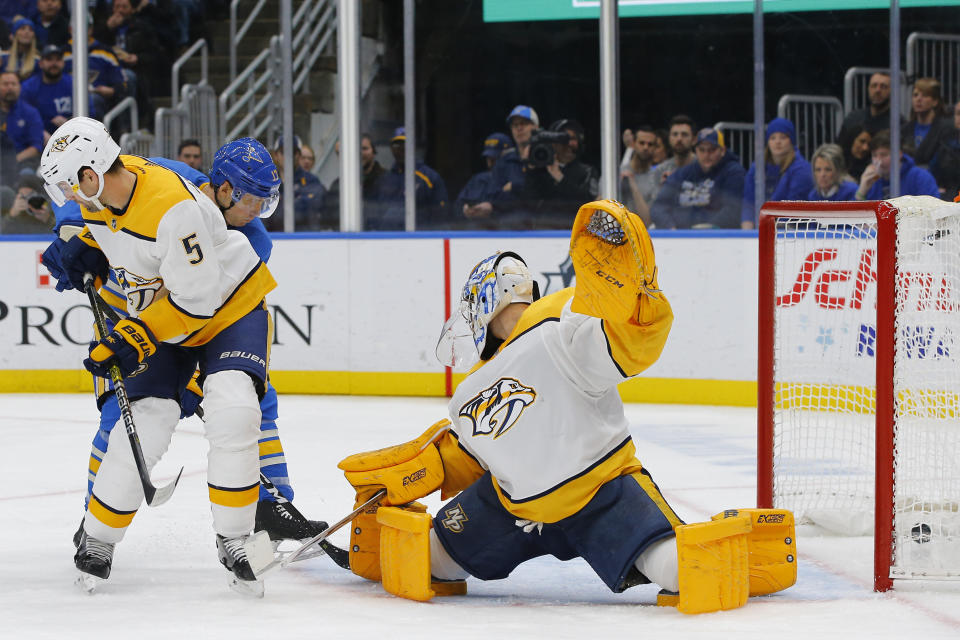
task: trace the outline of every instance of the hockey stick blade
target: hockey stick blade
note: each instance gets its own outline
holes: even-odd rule
[[[155,487],[151,482],[148,487],[146,483],[144,485],[146,502],[150,506],[158,506],[168,501],[176,488],[184,469],[182,466],[175,479],[170,483],[162,487]]]
[[[341,519],[291,552],[280,552],[273,556],[271,545],[269,558],[266,551],[269,540],[268,534],[264,530],[250,537],[244,545],[251,568],[258,579],[266,573],[278,568],[285,568],[291,563],[304,560],[322,555],[322,551],[318,549],[308,554],[307,551],[350,522],[359,514],[371,505],[376,503],[386,495],[386,489],[380,489],[368,500]]]

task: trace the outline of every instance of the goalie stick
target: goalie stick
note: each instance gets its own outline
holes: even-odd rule
[[[132,412],[120,369],[114,363],[109,369],[111,378],[132,451],[134,459],[141,482],[147,504],[151,506],[158,506],[168,501],[174,491],[183,471],[183,466],[173,481],[167,485],[159,488],[152,483],[144,458],[138,434],[134,422]],[[103,310],[99,302],[99,297],[95,291],[94,276],[87,272],[84,276],[84,288],[89,300],[95,318],[98,331],[102,337],[108,334]]]
[[[323,551],[328,555],[333,562],[342,568],[350,570],[349,557],[349,552],[334,545],[325,539],[320,539],[318,543]],[[291,502],[284,497],[270,479],[261,472],[260,477],[261,483],[267,491],[277,502],[281,504],[294,515],[303,520],[307,520]]]
[[[307,551],[350,522],[358,515],[371,505],[385,497],[387,492],[385,488],[379,490],[369,499],[351,512],[316,536],[301,545],[298,549],[288,552],[279,552],[275,554],[267,532],[262,530],[251,536],[244,545],[250,567],[258,579],[268,572],[278,568],[284,568],[294,562],[300,561],[323,555],[323,551],[318,549],[307,553]]]

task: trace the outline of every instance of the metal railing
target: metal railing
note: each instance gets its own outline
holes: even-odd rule
[[[168,158],[177,158],[177,148],[181,140],[190,136],[189,113],[185,107],[181,106],[174,108],[161,107],[156,110],[155,121],[155,135],[152,150],[152,155]]]
[[[200,86],[208,84],[208,69],[209,65],[208,52],[208,46],[205,39],[199,39],[184,52],[173,64],[171,70],[171,105],[174,109],[179,105],[180,93],[180,86],[179,81],[181,68],[199,51],[201,55],[201,79],[195,84]]]
[[[275,35],[270,42],[270,48],[263,50],[237,77],[219,96],[220,140],[227,141],[244,134],[259,138],[263,132],[279,126],[279,101],[277,97],[280,92],[280,73],[279,69],[280,37]]]
[[[719,131],[723,134],[725,146],[739,157],[742,165],[747,169],[753,161],[754,151],[753,147],[754,133],[754,123],[721,121],[714,124],[713,128]]]
[[[314,3],[304,3],[292,18],[295,30],[293,37],[293,61],[294,93],[301,91],[308,92],[310,71],[317,60],[332,42],[337,30],[336,0],[320,0]]]
[[[123,133],[118,142],[122,153],[146,157],[154,155],[153,152],[155,136],[148,132]]]
[[[870,107],[869,96],[869,83],[872,76],[877,73],[889,74],[889,68],[873,67],[849,67],[844,76],[844,90],[843,103],[845,115],[853,111]],[[904,98],[900,100],[904,107],[909,108],[909,96],[907,90],[907,75],[901,71],[900,78],[901,85],[904,89],[901,94]]]
[[[793,94],[784,94],[778,102],[778,116],[791,120],[796,129],[798,150],[804,157],[809,158],[819,145],[829,142],[834,142],[843,120],[843,106],[839,99],[832,96],[824,96]]]
[[[232,0],[230,6],[230,25],[229,29],[230,39],[230,80],[232,84],[237,77],[237,51],[239,43],[247,33],[266,4],[267,0],[258,0],[257,4],[253,7],[241,26],[237,29],[237,19],[238,6],[242,0]]]
[[[131,131],[135,132],[139,131],[139,126],[137,102],[134,97],[128,96],[122,100],[103,116],[103,122],[105,128],[109,131],[114,120],[127,110],[130,114]]]
[[[922,77],[935,77],[942,83],[942,101],[952,104],[960,100],[960,35],[954,35],[914,32],[908,36],[906,46],[906,72],[911,83]]]

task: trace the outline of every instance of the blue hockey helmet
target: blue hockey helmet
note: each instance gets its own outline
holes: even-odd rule
[[[254,138],[241,138],[223,145],[215,154],[210,173],[211,183],[216,190],[225,182],[229,182],[232,187],[231,198],[234,203],[239,203],[245,194],[262,199],[259,215],[262,219],[268,217],[276,210],[279,200],[280,179],[277,168],[266,148]]]

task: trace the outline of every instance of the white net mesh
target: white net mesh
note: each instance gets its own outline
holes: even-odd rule
[[[872,217],[818,218],[814,212],[809,218],[779,218],[775,246],[775,278],[777,298],[774,334],[774,505],[793,510],[799,522],[813,522],[837,533],[862,535],[873,531],[876,388],[877,223]],[[892,200],[898,209],[896,357],[895,364],[895,497],[893,577],[960,577],[960,343],[960,215],[960,207],[925,196]]]

